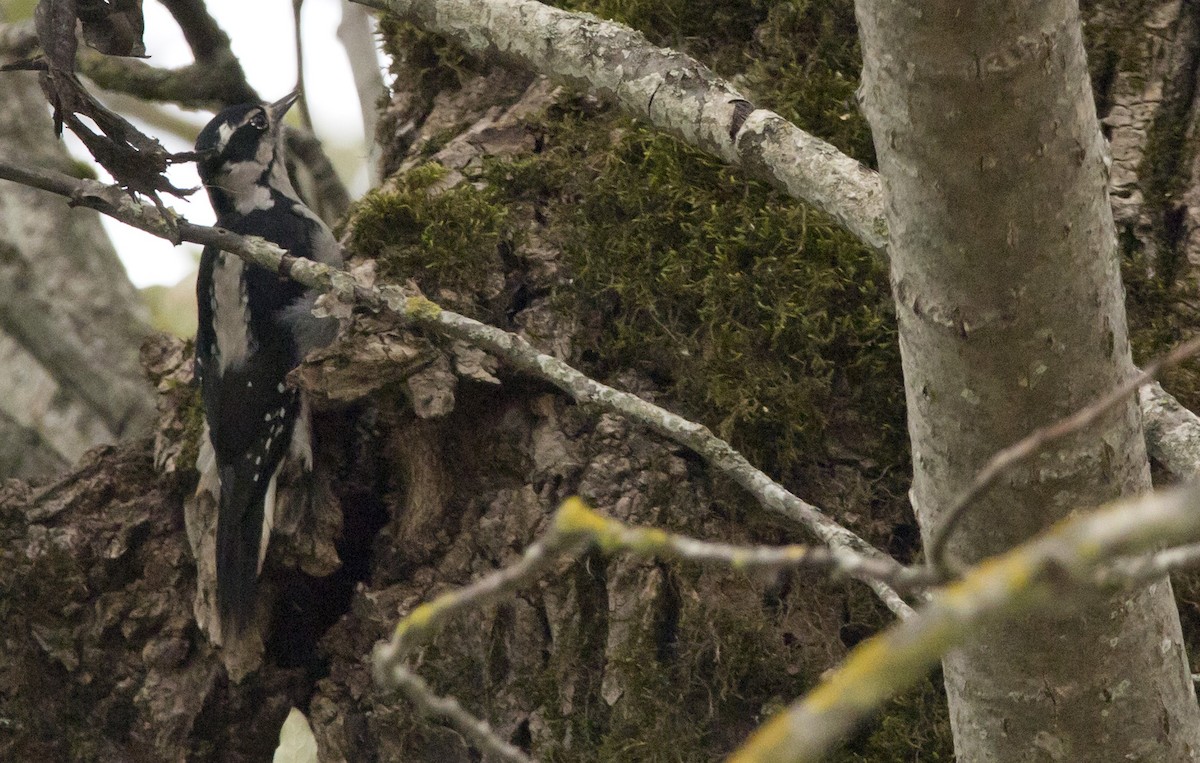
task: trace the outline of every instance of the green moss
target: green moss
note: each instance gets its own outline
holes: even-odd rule
[[[184,425],[182,435],[184,444],[177,461],[178,465],[184,468],[190,468],[197,463],[201,441],[205,425],[202,401],[197,387],[189,387],[189,393],[180,401],[179,412],[180,418]]]
[[[819,459],[831,424],[856,427],[850,420],[871,422],[873,455],[893,458],[903,448],[902,389],[885,269],[869,251],[820,215],[668,137],[626,119],[570,106],[547,115],[541,125],[544,150],[533,157],[490,164],[485,178],[514,199],[541,199],[551,223],[549,235],[561,249],[574,279],[559,295],[565,310],[583,310],[595,331],[581,342],[593,350],[592,365],[599,374],[633,365],[666,385],[687,414],[701,418],[761,466],[777,472]]]
[[[552,743],[534,749],[537,758],[549,761],[710,761],[732,751],[754,727],[766,702],[774,696],[791,696],[816,677],[796,670],[810,647],[779,636],[779,621],[764,611],[757,586],[745,579],[718,580],[723,574],[702,579],[695,571],[662,565],[655,570],[643,568],[645,590],[634,611],[620,613],[621,621],[593,622],[585,615],[557,636],[541,688],[529,687],[529,696],[545,698],[539,712],[551,730]],[[577,575],[606,569],[604,562],[595,559],[577,568]],[[571,703],[564,708],[561,698],[564,684],[573,686]],[[698,592],[719,592],[720,602],[708,600]],[[611,627],[623,634],[610,643]],[[602,691],[613,702],[598,701]]]
[[[496,190],[463,182],[448,189],[439,189],[438,184],[447,178],[448,170],[431,161],[408,172],[386,188],[374,190],[362,199],[351,212],[349,250],[353,256],[377,259],[379,274],[384,278],[400,282],[413,277],[428,294],[435,295],[442,289],[460,293],[475,294],[485,291],[489,275],[500,270],[498,247],[511,246],[514,235],[507,211]]]
[[[416,78],[404,82],[405,89],[413,88],[419,98],[430,99],[440,91],[446,89],[456,89],[468,78],[486,70],[486,64],[440,35],[424,31],[409,23],[385,14],[380,21],[380,30],[384,49],[392,61],[391,68],[394,75],[407,77],[417,74]]]
[[[619,22],[641,31],[655,44],[684,50],[718,70],[735,68],[744,55],[744,50],[751,42],[756,31],[768,15],[768,10],[774,3],[769,0],[746,0],[739,2],[724,0],[559,0],[549,3],[566,10],[590,12],[602,18]]]
[[[874,166],[874,149],[868,123],[858,108],[856,93],[859,83],[861,56],[852,1],[816,2],[794,0],[771,4],[767,19],[755,34],[752,53],[740,79],[758,105],[774,110],[803,129],[826,140],[860,161]]]
[[[480,290],[480,278],[502,270],[495,251],[512,244],[516,261],[525,254],[513,229],[526,226],[560,256],[566,274],[552,295],[561,313],[579,316],[583,369],[607,378],[633,366],[659,385],[667,405],[712,427],[766,471],[813,494],[837,481],[822,473],[833,452],[873,459],[900,475],[907,473],[901,374],[886,270],[874,255],[818,213],[641,124],[579,98],[528,120],[538,148],[533,154],[487,161],[480,175],[439,194],[446,170],[430,164],[409,172],[394,189],[364,198],[350,224],[352,252],[377,258],[388,279],[418,278],[426,292]],[[789,630],[764,604],[761,588],[743,579],[697,585],[698,573],[667,564],[660,568],[668,582],[629,618],[636,632],[615,651],[608,648],[607,564],[592,557],[551,585],[558,601],[578,603],[579,618],[555,631],[553,649],[538,675],[508,677],[503,692],[530,704],[547,728],[532,752],[544,760],[707,760],[738,745],[772,707],[793,700],[814,682],[838,648],[812,642],[829,624]],[[859,66],[852,2],[676,0],[567,0],[559,4],[631,23],[655,42],[682,47],[730,77],[750,96],[868,163],[873,159],[869,133],[853,102]],[[948,733],[940,691],[933,684],[898,700],[846,748],[847,760],[948,759]],[[407,75],[430,98],[484,68],[440,40],[414,38],[413,30],[391,25],[384,30]],[[421,673],[486,717],[498,690],[488,676],[503,676],[503,655],[465,662],[461,653],[431,645]],[[872,526],[890,528],[905,511],[903,477],[869,475]],[[787,607],[835,619],[841,589],[834,586],[816,597],[793,593]],[[874,630],[884,619],[865,592],[854,621]],[[622,698],[611,706],[603,699],[605,670],[620,671]],[[739,493],[724,509],[735,515],[747,500]],[[445,140],[438,134],[422,150],[433,151]],[[713,600],[699,592],[731,591]]]
[[[830,756],[829,760],[835,763],[875,763],[879,761],[899,761],[918,760],[923,763],[954,762],[954,755],[948,710],[940,675],[935,675],[922,681],[912,689],[886,703],[878,715],[858,732],[845,746]]]

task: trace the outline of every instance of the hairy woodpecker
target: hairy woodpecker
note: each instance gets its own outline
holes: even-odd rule
[[[294,461],[306,476],[313,467],[308,405],[284,378],[310,350],[328,343],[336,332],[336,322],[312,316],[315,295],[296,283],[209,245],[203,250],[197,283],[198,321],[195,368],[202,395],[206,432],[197,466],[201,474],[200,490],[211,493],[217,504],[216,565],[217,640],[238,636],[250,624],[256,608],[257,582],[276,515],[277,479],[286,462]],[[260,236],[297,255],[340,267],[342,255],[329,228],[300,201],[287,175],[281,141],[283,115],[298,98],[299,90],[274,103],[237,105],[222,111],[202,130],[197,139],[198,168],[220,225],[236,233]]]

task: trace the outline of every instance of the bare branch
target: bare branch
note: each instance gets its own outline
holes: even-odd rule
[[[982,495],[995,484],[999,478],[1014,466],[1027,460],[1054,442],[1081,431],[1095,422],[1143,386],[1153,381],[1157,374],[1200,352],[1200,335],[1179,345],[1169,353],[1154,360],[1140,373],[1114,389],[1104,396],[1067,417],[1045,427],[1037,429],[1016,443],[996,453],[979,472],[972,483],[947,512],[946,519],[934,536],[929,548],[928,561],[932,568],[941,574],[946,573],[947,565],[945,551],[947,543],[961,519]]]
[[[705,541],[653,528],[634,527],[595,512],[576,499],[565,502],[555,516],[554,532],[568,538],[582,538],[596,544],[605,552],[619,551],[638,557],[673,558],[699,563],[718,564],[741,570],[779,571],[787,569],[804,568],[827,572],[834,576],[855,577],[859,579],[874,578],[894,588],[908,590],[924,586],[930,579],[925,569],[905,567],[894,560],[870,558],[841,549],[793,544],[781,546],[749,546]]]
[[[1151,554],[1115,560],[1100,571],[1097,577],[1097,585],[1110,586],[1132,583],[1145,583],[1161,578],[1170,573],[1193,568],[1200,564],[1200,543],[1171,548]]]
[[[373,656],[374,675],[377,683],[384,688],[395,688],[393,670],[400,666],[412,649],[424,642],[440,629],[441,625],[453,615],[466,610],[475,609],[506,597],[515,591],[534,582],[554,564],[566,557],[573,556],[586,545],[586,540],[573,539],[552,530],[545,539],[528,547],[518,563],[495,571],[462,588],[452,590],[420,605],[399,621],[390,640],[376,647]]]
[[[312,133],[285,125],[284,138],[289,155],[305,165],[312,176],[313,192],[315,196],[315,202],[308,205],[330,225],[343,217],[349,208],[351,199],[349,193],[320,142]]]
[[[113,58],[88,50],[81,50],[78,59],[78,71],[106,90],[127,94],[145,100],[173,103],[184,108],[216,111],[231,103],[255,102],[260,100],[257,93],[238,76],[241,72],[240,65],[197,63],[174,69],[159,68],[138,60]]]
[[[923,569],[907,568],[890,559],[869,559],[842,549],[815,548],[801,545],[772,546],[745,546],[708,542],[651,528],[634,527],[591,510],[579,497],[566,500],[555,513],[549,531],[541,540],[528,547],[518,563],[493,572],[462,588],[452,590],[418,607],[399,621],[389,642],[375,649],[375,678],[384,686],[390,686],[389,671],[419,645],[429,639],[451,615],[491,603],[533,582],[561,559],[573,557],[592,544],[607,553],[623,552],[639,557],[684,559],[692,562],[721,564],[739,570],[756,569],[774,571],[803,567],[864,579],[873,578],[902,589],[922,586],[928,577]]]
[[[376,135],[378,119],[378,104],[386,91],[375,47],[369,15],[363,7],[349,2],[342,2],[342,18],[336,33],[346,52],[354,79],[364,126],[364,140],[366,144],[371,182],[372,186],[379,183],[381,169],[379,165],[380,148]]]
[[[312,119],[308,104],[307,90],[305,86],[304,59],[304,47],[302,39],[302,29],[301,20],[304,0],[293,0],[293,19],[294,43],[297,65],[297,81],[300,92],[299,113],[303,127],[310,133],[314,132]]]
[[[918,681],[944,654],[985,630],[989,624],[1018,614],[1063,605],[1071,592],[1094,591],[1097,573],[1116,556],[1149,551],[1164,544],[1184,544],[1200,538],[1200,484],[1148,495],[1064,522],[1039,537],[969,570],[962,580],[939,590],[917,615],[860,644],[815,690],[759,728],[730,760],[739,763],[758,761],[815,761],[889,697]]]
[[[396,665],[393,672],[394,683],[421,712],[445,719],[450,725],[461,733],[483,752],[492,754],[503,760],[513,763],[533,763],[533,759],[514,746],[500,738],[487,722],[470,714],[453,698],[436,695],[424,680],[402,665]]]
[[[582,87],[594,95],[613,100],[630,113],[782,189],[826,213],[872,248],[882,251],[887,243],[882,189],[877,174],[829,144],[805,132],[773,112],[754,108],[746,98],[705,66],[684,54],[650,45],[643,36],[629,27],[592,16],[559,10],[532,0],[353,0],[369,7],[388,11],[446,37],[474,54],[518,63],[558,81]]]
[[[1181,404],[1158,384],[1149,384],[1139,390],[1149,455],[1172,475],[1179,480],[1191,479],[1200,473],[1200,418]]]
[[[228,37],[208,11],[204,0],[159,0],[171,14],[180,28],[194,56],[197,61],[210,62],[221,60],[231,56],[231,45]]]
[[[467,341],[504,359],[513,367],[554,384],[577,401],[617,412],[669,439],[690,448],[751,493],[764,508],[807,527],[827,545],[875,560],[890,558],[816,508],[794,495],[754,466],[728,444],[706,428],[632,395],[596,382],[560,360],[540,352],[522,337],[442,309],[422,296],[415,296],[396,286],[368,287],[358,283],[350,274],[306,259],[296,258],[261,238],[240,236],[221,229],[199,226],[181,220],[170,224],[155,210],[136,203],[119,189],[93,181],[83,181],[51,171],[24,167],[0,160],[0,177],[69,197],[73,203],[87,206],[138,228],[173,241],[183,240],[215,245],[254,264],[293,279],[320,292],[332,292],[340,299],[376,310],[388,310],[408,322],[452,338]],[[902,618],[912,615],[912,609],[889,585],[868,576],[862,580],[876,592],[893,613]]]

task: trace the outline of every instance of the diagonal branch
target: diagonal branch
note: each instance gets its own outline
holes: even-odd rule
[[[868,245],[881,252],[886,244],[886,224],[879,175],[825,142],[805,132],[772,111],[757,109],[728,83],[702,64],[679,52],[650,45],[642,34],[618,23],[602,20],[592,15],[562,11],[532,0],[353,0],[361,4],[395,14],[446,37],[478,56],[516,63],[564,83],[581,86],[591,94],[614,101],[626,111],[760,178],[825,212]]]
[[[561,561],[575,558],[590,546],[608,553],[620,552],[639,558],[671,558],[718,565],[741,571],[756,570],[776,571],[803,568],[825,572],[831,576],[871,577],[901,589],[924,587],[930,580],[925,567],[908,568],[891,559],[873,559],[841,549],[796,545],[774,546],[743,546],[705,541],[652,528],[636,527],[605,516],[587,506],[579,497],[565,500],[554,514],[548,531],[539,540],[525,549],[519,562],[492,572],[461,588],[453,589],[417,607],[399,621],[389,641],[376,647],[373,658],[375,681],[385,688],[395,687],[392,672],[418,646],[428,642],[453,615],[489,604],[535,582]]]
[[[1116,582],[1123,569],[1111,566],[1113,557],[1149,552],[1167,544],[1187,543],[1200,538],[1200,483],[1183,488],[1140,497],[1065,522],[1013,550],[974,567],[959,581],[935,593],[930,603],[915,616],[862,643],[808,695],[760,727],[730,760],[739,763],[759,761],[816,761],[884,701],[924,676],[943,655],[987,629],[989,624],[1018,615],[1062,606],[1081,592],[1095,592],[1096,573],[1107,573],[1108,582]],[[1184,548],[1161,562],[1152,561],[1124,568],[1138,582],[1147,569],[1190,561],[1193,550]]]
[[[532,763],[533,759],[511,744],[500,738],[487,722],[472,715],[454,698],[436,695],[422,678],[405,667],[399,665],[394,668],[395,685],[422,713],[442,718],[462,734],[481,751],[509,763]]]
[[[493,572],[461,588],[451,590],[413,609],[397,623],[390,639],[377,645],[371,654],[374,682],[385,691],[402,689],[417,703],[424,704],[420,680],[404,662],[417,646],[428,642],[455,613],[481,608],[537,581],[564,560],[575,558],[590,545],[609,553],[620,552],[643,558],[672,557],[696,562],[716,564],[739,570],[757,569],[768,570],[804,567],[840,574],[867,573],[901,586],[921,585],[926,577],[924,568],[906,568],[891,560],[871,561],[843,550],[797,546],[741,546],[708,542],[649,528],[631,526],[597,513],[577,497],[564,501],[555,514],[545,535],[525,550],[519,562]],[[457,718],[450,712],[444,714],[455,726],[482,744],[496,741],[486,723],[465,714]],[[482,734],[478,739],[461,724],[472,726]],[[457,704],[448,698],[439,701]]]
[[[521,337],[443,309],[422,296],[415,296],[396,286],[368,287],[357,282],[349,273],[291,255],[263,239],[241,236],[221,229],[195,225],[182,220],[167,222],[157,210],[138,204],[117,188],[41,169],[24,167],[12,162],[0,161],[0,177],[66,196],[76,205],[86,206],[160,237],[214,245],[251,263],[293,279],[313,289],[374,310],[387,310],[409,323],[451,338],[467,341],[507,361],[513,368],[550,382],[580,403],[615,411],[673,441],[686,446],[751,493],[765,509],[805,526],[827,545],[873,559],[888,559],[884,554],[810,504],[791,493],[747,461],[743,456],[705,427],[634,396],[599,383],[561,361],[538,350]],[[871,576],[859,575],[897,616],[905,618],[913,612],[893,588]]]
[[[362,5],[393,13],[421,27],[444,36],[477,55],[513,63],[611,100],[630,114],[738,167],[823,211],[881,255],[886,256],[887,230],[882,187],[878,174],[772,112],[755,108],[732,86],[698,61],[678,52],[653,46],[639,33],[622,24],[553,8],[533,0],[352,0]],[[1192,415],[1159,386],[1145,388],[1141,397],[1148,446],[1152,456],[1179,477],[1200,470],[1200,418]],[[1186,442],[1199,443],[1188,450],[1180,448]]]
[[[208,11],[204,0],[160,0],[178,24],[195,59],[200,62],[210,62],[219,61],[231,56],[231,45],[228,37]]]

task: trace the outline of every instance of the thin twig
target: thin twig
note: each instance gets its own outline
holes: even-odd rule
[[[781,546],[742,545],[705,541],[653,528],[636,527],[602,515],[575,499],[564,503],[555,516],[554,532],[568,538],[580,538],[596,544],[607,553],[618,551],[640,557],[660,558],[667,557],[705,564],[718,564],[739,570],[773,572],[788,569],[804,568],[824,571],[832,575],[876,579],[894,588],[907,591],[922,587],[930,580],[927,569],[906,567],[889,558],[877,559],[847,552],[843,549],[792,544]]]
[[[570,542],[562,534],[551,531],[546,538],[527,547],[519,562],[486,575],[467,586],[449,591],[419,606],[398,622],[389,641],[376,647],[373,658],[375,680],[385,688],[391,688],[392,677],[389,672],[394,665],[401,663],[414,648],[436,633],[447,619],[462,611],[476,609],[502,598],[534,582],[553,565],[583,547],[583,542]]]
[[[948,542],[963,517],[985,492],[989,489],[1009,470],[1045,449],[1048,445],[1087,428],[1137,391],[1140,387],[1153,381],[1157,374],[1200,352],[1200,334],[1174,348],[1171,352],[1152,361],[1143,371],[1112,390],[1104,396],[1063,419],[1036,430],[1016,443],[996,453],[978,473],[972,483],[955,501],[934,536],[929,548],[928,563],[939,576],[945,576],[949,570],[945,555]]]
[[[1148,582],[1161,578],[1170,573],[1192,568],[1200,565],[1200,544],[1190,544],[1159,551],[1152,554],[1129,558],[1119,559],[1102,569],[1097,578],[1099,584],[1106,586]]]
[[[390,665],[403,660],[413,649],[430,639],[452,615],[496,601],[533,582],[558,562],[575,556],[591,544],[607,553],[622,552],[640,557],[681,559],[699,563],[723,565],[733,569],[775,571],[805,567],[840,575],[877,579],[895,588],[910,589],[923,586],[929,579],[925,568],[907,568],[892,560],[869,559],[845,550],[797,545],[777,546],[743,546],[705,541],[652,528],[635,527],[602,515],[586,506],[580,498],[566,499],[556,512],[546,535],[527,548],[519,562],[491,573],[462,588],[453,589],[421,605],[399,621],[390,640],[375,650],[375,675],[381,685],[388,686]]]
[[[816,761],[885,700],[918,681],[949,651],[985,632],[989,625],[1021,614],[1060,606],[1083,593],[1096,593],[1096,575],[1116,556],[1148,551],[1167,543],[1190,543],[1200,537],[1200,483],[1185,488],[1149,494],[1071,519],[1004,554],[970,569],[961,580],[939,590],[918,614],[859,644],[839,667],[827,673],[817,688],[759,728],[730,759],[731,763],[756,763],[760,761]]]
[[[487,722],[469,713],[454,698],[436,695],[424,680],[401,664],[393,667],[393,684],[423,713],[445,719],[454,728],[461,733],[483,752],[489,753],[512,763],[534,763],[532,759],[519,749],[500,738]]]
[[[597,546],[606,553],[623,552],[642,557],[668,556],[704,563],[714,563],[734,569],[776,569],[810,567],[848,574],[859,573],[881,576],[894,585],[906,585],[918,582],[925,569],[910,570],[899,565],[869,562],[848,552],[797,546],[773,547],[749,547],[707,542],[654,529],[633,527],[602,515],[587,507],[579,498],[569,498],[559,507],[544,537],[528,547],[517,563],[493,572],[464,587],[449,591],[419,606],[398,621],[388,641],[377,645],[372,654],[372,669],[376,683],[384,690],[401,689],[425,708],[433,701],[422,681],[406,666],[406,660],[415,648],[431,639],[451,616],[469,610],[476,610],[536,581],[563,560],[577,557],[586,547]],[[480,746],[497,741],[485,722],[470,717],[449,698],[442,700],[441,713]]]

